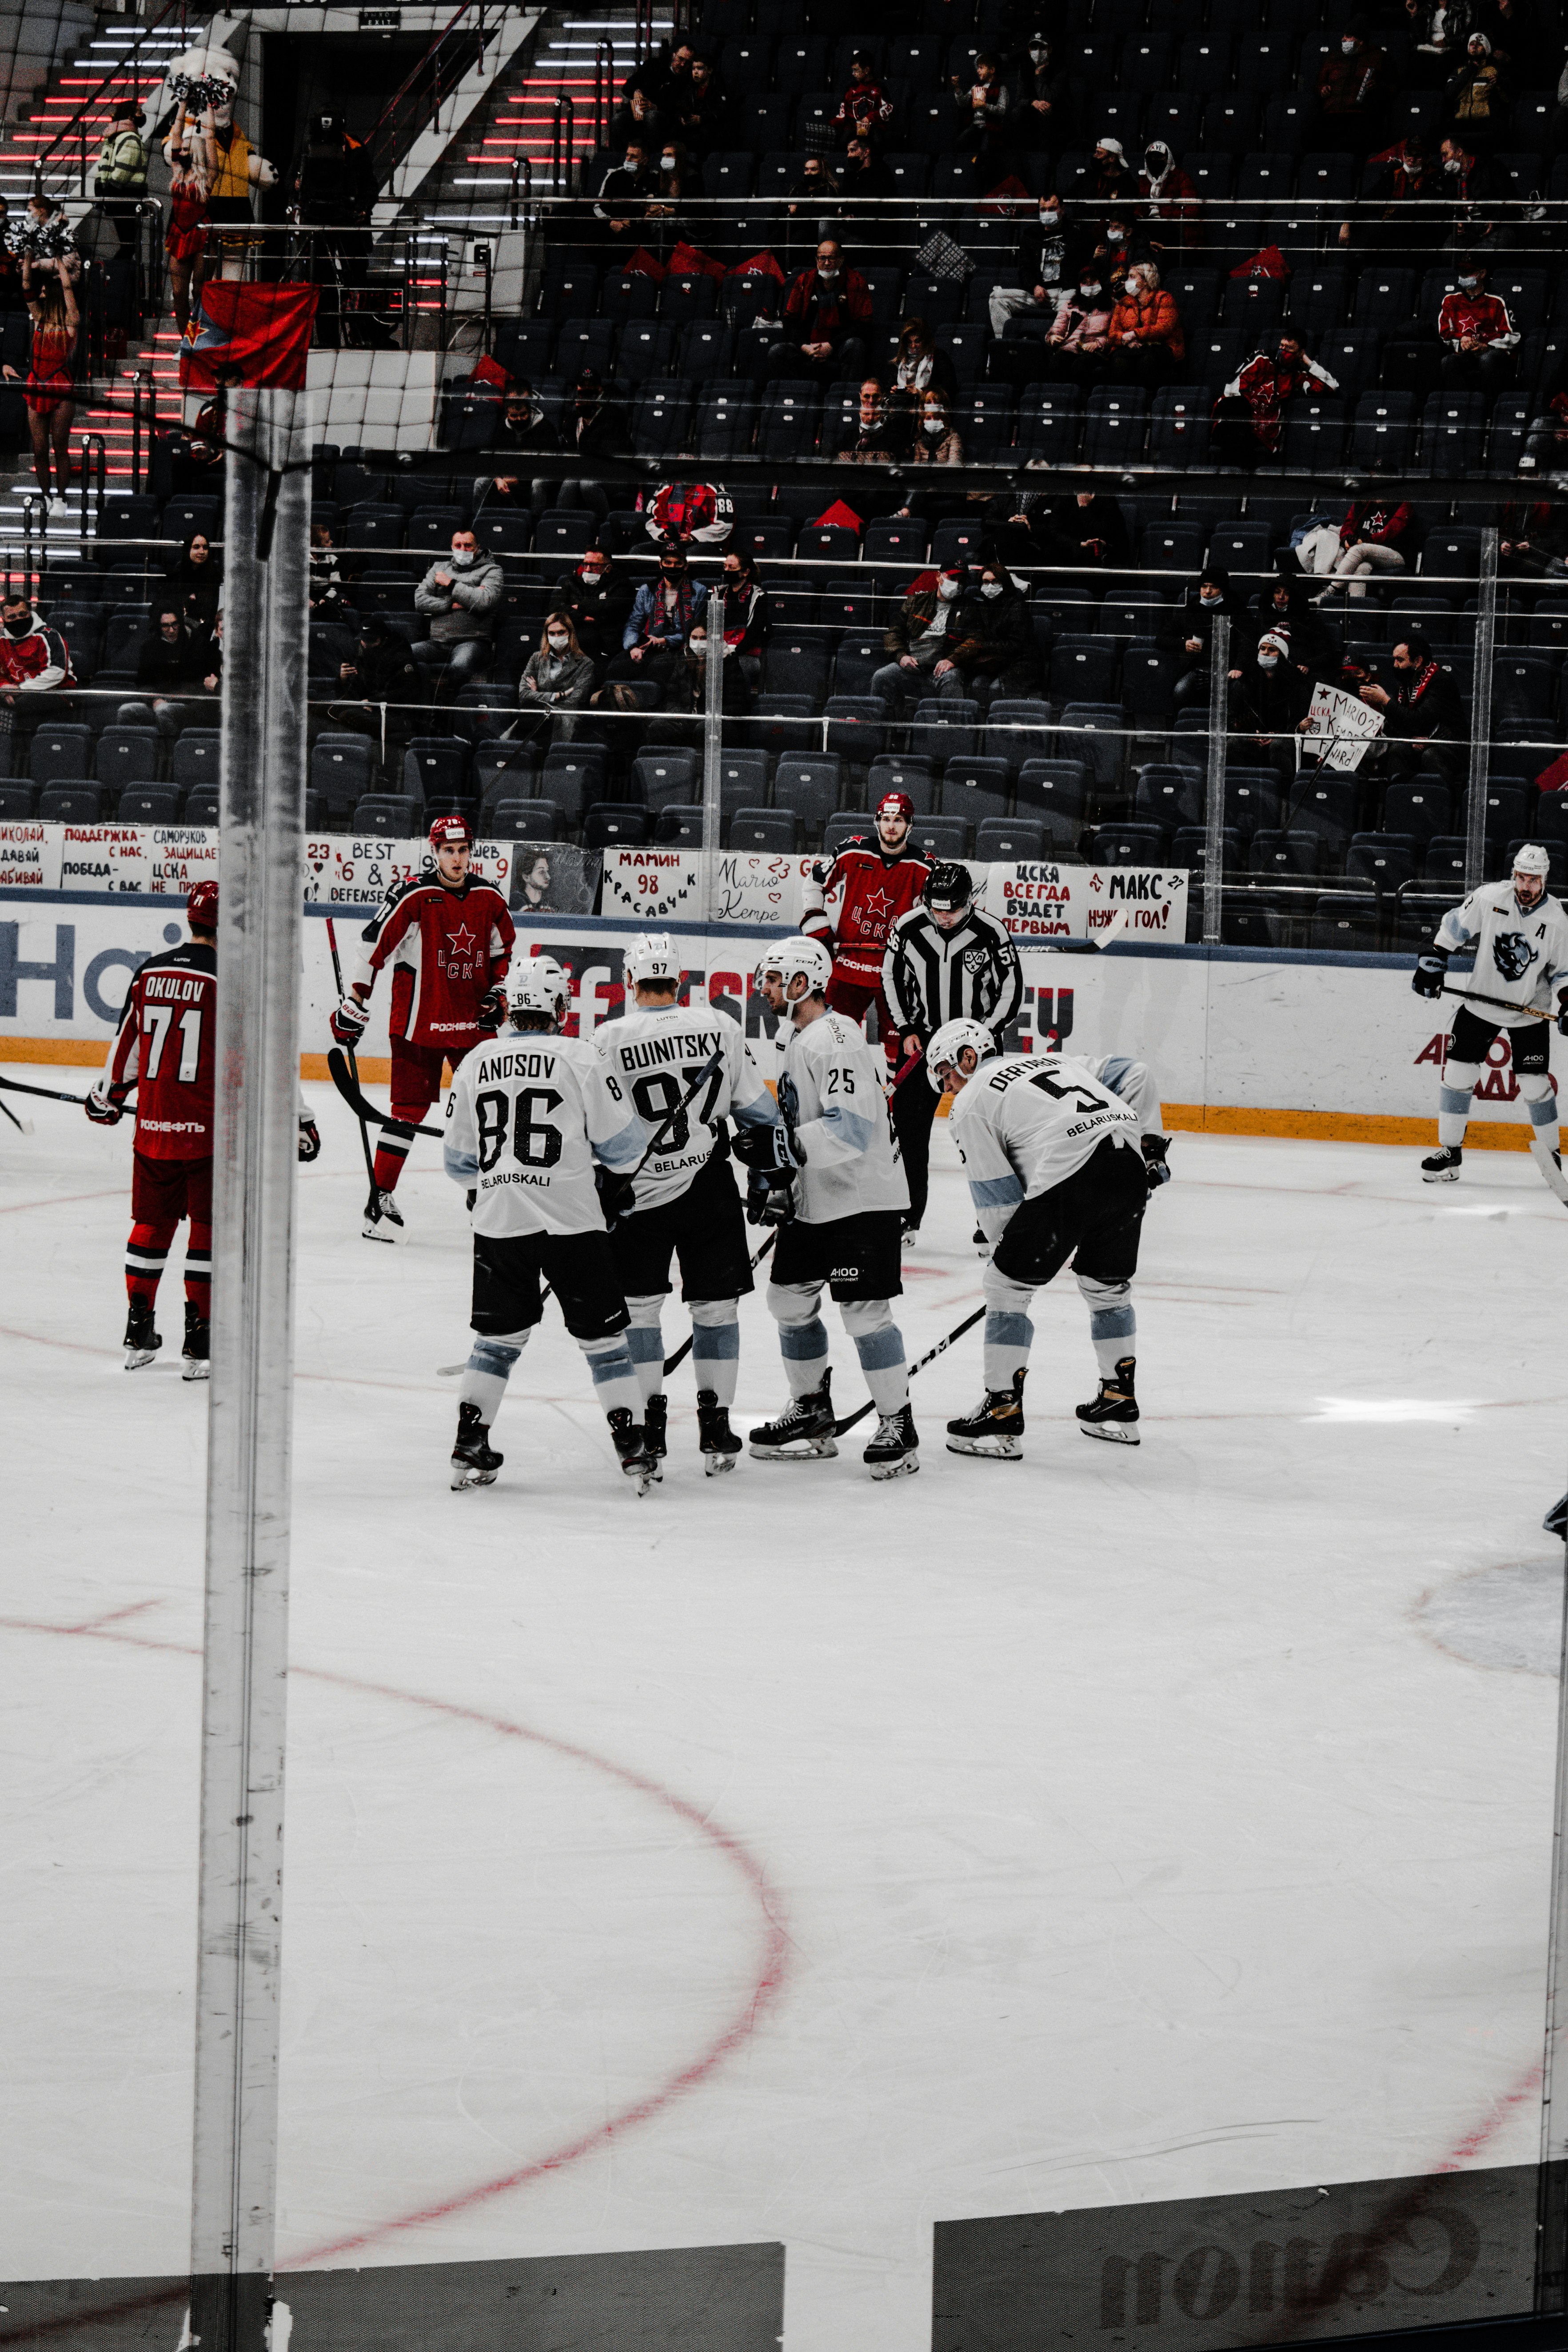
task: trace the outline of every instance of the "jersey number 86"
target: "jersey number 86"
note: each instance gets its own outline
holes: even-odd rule
[[[475,1105],[480,1171],[487,1172],[495,1166],[507,1141],[510,1126],[513,1157],[521,1165],[542,1170],[555,1165],[562,1156],[563,1139],[550,1117],[564,1099],[556,1090],[542,1087],[521,1089],[513,1101],[500,1090],[488,1090],[478,1095]]]

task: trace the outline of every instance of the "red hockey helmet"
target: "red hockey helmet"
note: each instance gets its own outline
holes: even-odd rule
[[[205,879],[197,883],[188,894],[186,910],[188,921],[195,927],[209,930],[216,930],[219,912],[219,892],[217,881]]]
[[[453,812],[435,819],[430,827],[428,837],[432,851],[437,852],[442,848],[466,845],[471,848],[474,841],[473,830],[467,817],[458,812]]]
[[[893,791],[885,794],[879,803],[875,813],[878,820],[889,814],[902,817],[907,826],[911,821],[915,812],[912,798],[903,791]]]

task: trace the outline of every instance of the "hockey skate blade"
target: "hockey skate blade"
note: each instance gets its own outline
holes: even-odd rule
[[[379,1223],[373,1224],[367,1221],[362,1228],[362,1237],[375,1242],[395,1245],[399,1236],[395,1229],[386,1229]]]
[[[1086,1437],[1119,1444],[1136,1446],[1142,1442],[1136,1425],[1125,1423],[1079,1422],[1078,1425]]]
[[[703,1461],[705,1477],[713,1477],[732,1472],[737,1457],[733,1454],[704,1454]]]
[[[949,1436],[946,1441],[946,1450],[960,1454],[997,1461],[1016,1461],[1023,1458],[1023,1449],[1020,1440],[1002,1437],[989,1439],[965,1439]]]
[[[132,1350],[127,1353],[124,1362],[124,1370],[134,1371],[156,1361],[157,1350]]]
[[[451,1491],[459,1492],[470,1487],[489,1486],[496,1482],[497,1472],[492,1471],[488,1473],[478,1471],[470,1465],[454,1460],[450,1483]]]
[[[182,1368],[182,1379],[188,1382],[205,1381],[210,1378],[210,1363],[205,1360],[184,1362]]]
[[[882,1482],[918,1472],[920,1466],[919,1449],[910,1452],[894,1463],[869,1465],[871,1477],[876,1481]]]
[[[1458,1181],[1462,1171],[1458,1167],[1447,1170],[1431,1171],[1423,1171],[1423,1181],[1428,1184],[1451,1183]]]
[[[833,1437],[825,1437],[785,1448],[749,1446],[748,1451],[753,1460],[781,1464],[800,1463],[820,1458],[837,1458],[838,1449]]]

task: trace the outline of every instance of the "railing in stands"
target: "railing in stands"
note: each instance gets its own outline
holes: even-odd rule
[[[653,0],[636,0],[634,26],[634,62],[640,64],[654,49],[656,45],[654,29],[655,20]]]
[[[79,459],[79,479],[80,500],[80,535],[84,544],[89,536],[89,495],[93,502],[93,535],[101,534],[107,490],[107,446],[103,435],[87,432],[81,436]]]
[[[552,184],[557,194],[567,195],[572,194],[574,166],[574,103],[570,95],[563,92],[555,100],[552,120]]]
[[[34,492],[24,497],[21,502],[23,550],[23,580],[30,593],[47,568],[48,520],[47,502],[41,493]]]
[[[185,0],[165,0],[158,14],[140,29],[129,58],[118,58],[71,116],[66,119],[49,142],[37,150],[32,158],[33,186],[36,192],[42,187],[42,167],[73,134],[82,150],[82,194],[86,195],[86,145],[89,121],[107,92],[123,79],[129,63],[133,89],[140,88],[142,47],[148,36],[174,19],[184,26]],[[162,68],[148,78],[150,86],[163,79]]]
[[[382,189],[418,136],[435,121],[442,105],[483,53],[497,27],[486,24],[488,0],[466,0],[434,37],[424,53],[384,108],[366,141],[375,186]]]
[[[602,150],[605,143],[606,130],[614,112],[615,98],[615,67],[613,44],[607,38],[595,43],[594,65],[594,143],[595,150]]]

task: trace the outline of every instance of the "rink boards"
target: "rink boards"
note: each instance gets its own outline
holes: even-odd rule
[[[1431,1139],[1445,1027],[1455,1000],[1437,1005],[1412,996],[1407,957],[1190,947],[1160,944],[1090,953],[1022,946],[1026,994],[1017,1036],[1025,1046],[1053,1030],[1064,1045],[1092,1055],[1126,1051],[1155,1065],[1169,1127],[1213,1131],[1411,1144]],[[93,1066],[102,1062],[130,977],[142,961],[184,935],[167,897],[0,890],[0,1059]],[[521,945],[554,955],[571,974],[579,1034],[620,1014],[622,956],[638,924],[580,916],[519,916]],[[750,975],[769,929],[668,924],[685,948],[691,991],[744,1020],[768,1076],[774,1023],[759,1002]],[[336,997],[324,918],[331,909],[308,905],[300,1046],[303,1075],[324,1077],[328,1015]],[[1474,1107],[1470,1143],[1523,1150],[1526,1138],[1505,1035],[1498,1037]],[[373,1083],[387,1076],[386,992],[378,992],[360,1069]],[[355,918],[338,915],[339,949],[348,966],[355,950]],[[1463,987],[1466,966],[1457,959],[1449,977]]]

